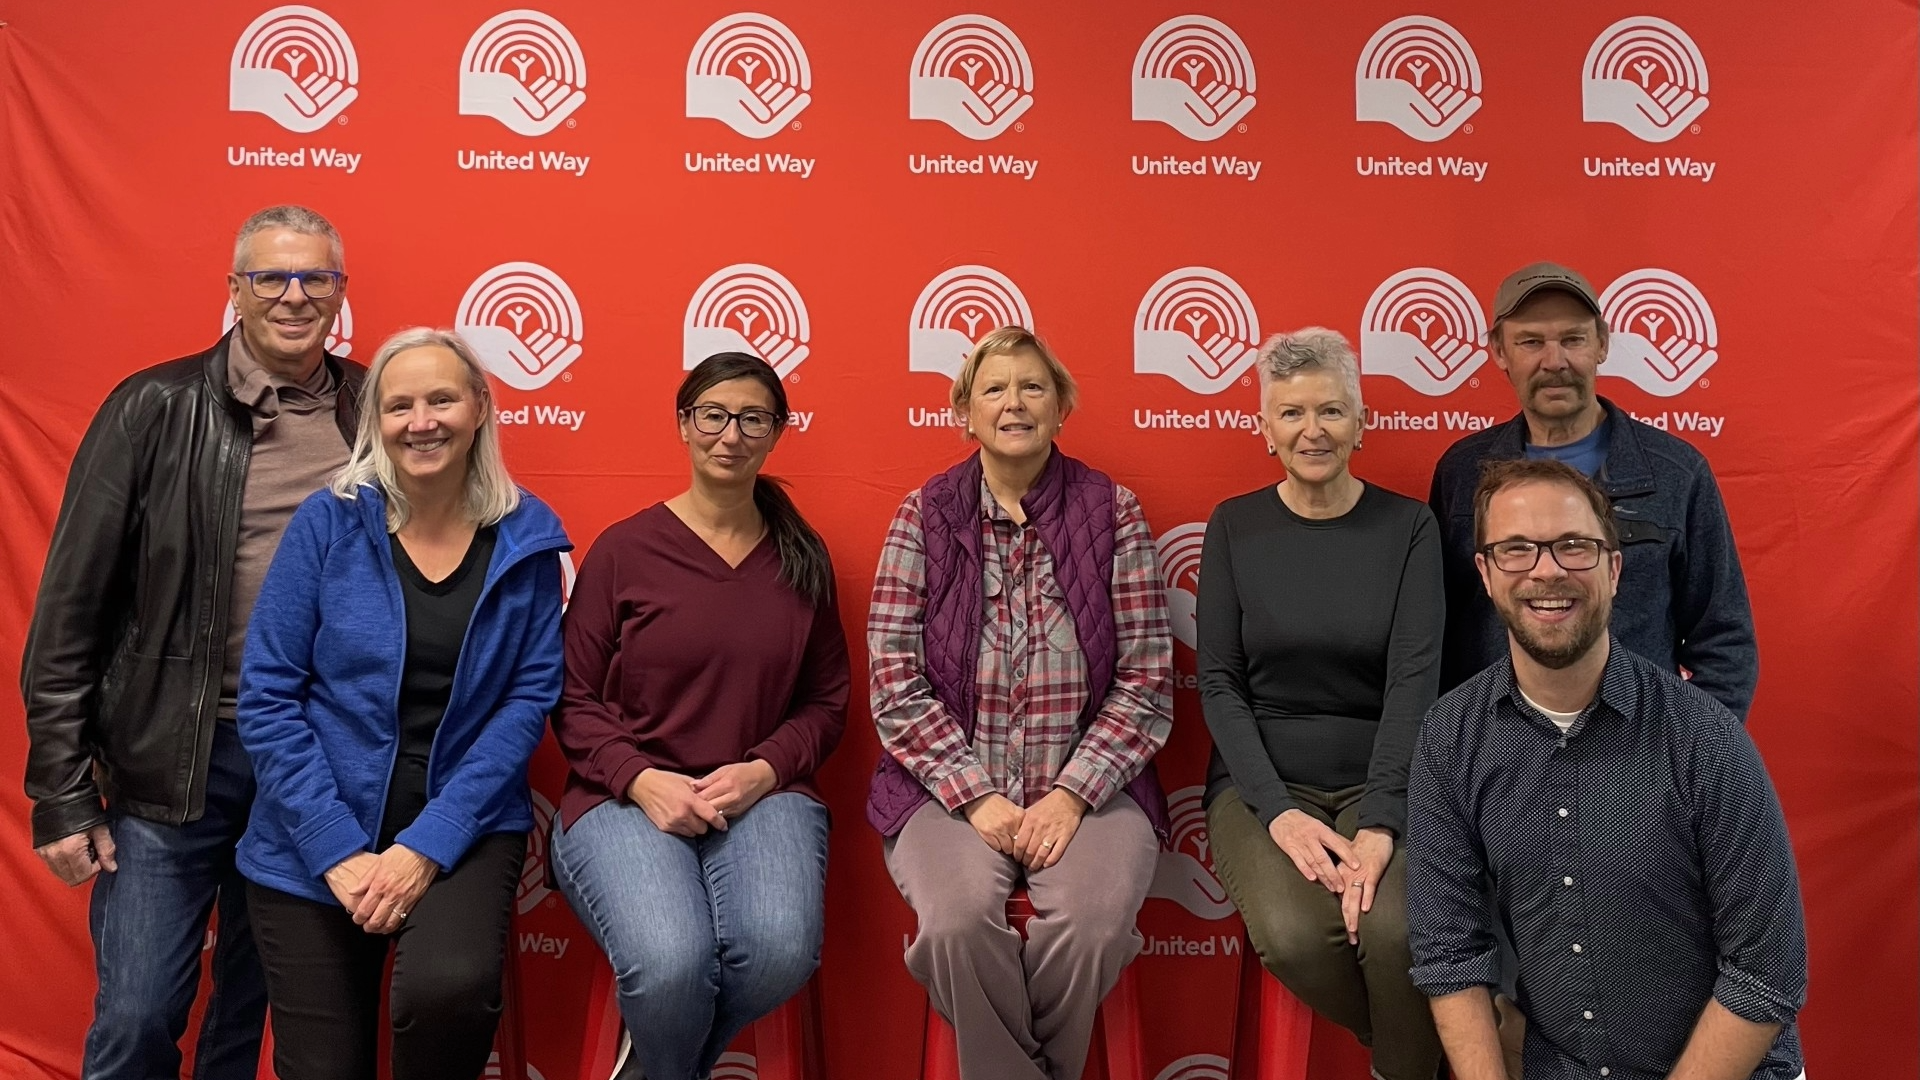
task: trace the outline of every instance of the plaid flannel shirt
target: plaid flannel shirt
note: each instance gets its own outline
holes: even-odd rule
[[[976,677],[977,715],[971,744],[925,677],[924,622],[927,595],[920,490],[908,494],[889,526],[874,583],[867,631],[871,662],[871,706],[882,744],[951,812],[984,795],[997,792],[1021,807],[1029,806],[1058,785],[1100,809],[1141,771],[1167,740],[1171,726],[1171,632],[1151,531],[1136,496],[1117,486],[1114,524],[1116,539],[1111,599],[1118,646],[1114,682],[1091,723],[1083,728],[1079,719],[1090,694],[1086,664],[1068,603],[1037,529],[1016,524],[983,485],[980,521],[986,608]]]

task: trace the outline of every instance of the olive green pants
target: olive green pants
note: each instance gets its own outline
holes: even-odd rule
[[[1372,910],[1360,916],[1357,946],[1348,942],[1339,897],[1319,883],[1307,881],[1233,789],[1228,789],[1208,808],[1207,817],[1216,870],[1245,923],[1251,942],[1264,967],[1310,1008],[1353,1032],[1373,1053],[1373,1074],[1383,1080],[1434,1080],[1443,1054],[1426,996],[1411,983],[1405,901],[1405,866],[1399,843],[1377,888]],[[1350,839],[1356,834],[1361,786],[1328,792],[1292,783],[1288,787],[1301,809]]]

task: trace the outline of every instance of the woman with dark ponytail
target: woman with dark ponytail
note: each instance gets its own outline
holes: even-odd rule
[[[760,471],[785,429],[789,405],[779,377],[763,359],[742,353],[718,353],[688,372],[676,398],[679,432],[692,460],[689,489],[606,529],[582,563],[564,625],[566,679],[552,725],[571,766],[550,853],[557,879],[573,908],[611,960],[633,1053],[622,1073],[657,1080],[694,1080],[707,1075],[736,1034],[800,989],[818,965],[823,929],[828,816],[812,777],[841,738],[849,693],[849,660],[827,551],[779,482]]]

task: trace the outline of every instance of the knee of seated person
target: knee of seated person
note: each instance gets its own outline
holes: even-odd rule
[[[94,1027],[116,1038],[157,1037],[169,1042],[175,1041],[185,1029],[187,1018],[184,1009],[176,1020],[163,993],[128,993],[113,994],[101,1001],[95,1015]]]
[[[483,950],[441,950],[429,959],[410,955],[404,972],[397,971],[390,990],[390,1009],[395,1027],[405,1027],[415,1022],[440,1020],[472,1013],[497,1011],[500,1006],[501,966]]]
[[[711,993],[717,962],[717,945],[709,938],[672,938],[653,940],[647,949],[625,953],[615,959],[615,972],[621,990],[625,993],[648,997]]]
[[[1406,915],[1404,904],[1394,905],[1376,902],[1373,909],[1360,915],[1358,931],[1361,950],[1372,956],[1403,957],[1411,964]]]
[[[796,988],[808,978],[818,966],[823,931],[816,920],[802,916],[780,919],[738,938],[733,945],[758,976],[776,984],[790,982]]]
[[[1006,897],[989,895],[990,890],[972,888],[963,883],[957,883],[937,897],[916,906],[917,923],[916,938],[938,946],[949,944],[963,946],[991,928],[1004,925]]]
[[[1241,913],[1253,948],[1266,969],[1284,980],[1290,975],[1324,963],[1339,945],[1325,933],[1318,918],[1307,912],[1293,910],[1270,896]]]

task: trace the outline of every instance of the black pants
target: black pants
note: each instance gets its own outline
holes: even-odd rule
[[[391,1069],[393,1080],[476,1080],[486,1067],[501,1009],[501,979],[512,908],[526,848],[525,834],[492,834],[478,839],[462,862],[431,885],[394,935],[369,934],[356,925],[346,909],[248,883],[248,902],[269,992],[275,1068],[280,1080],[375,1080],[381,984],[389,947],[394,951],[389,1007],[392,1030]]]

